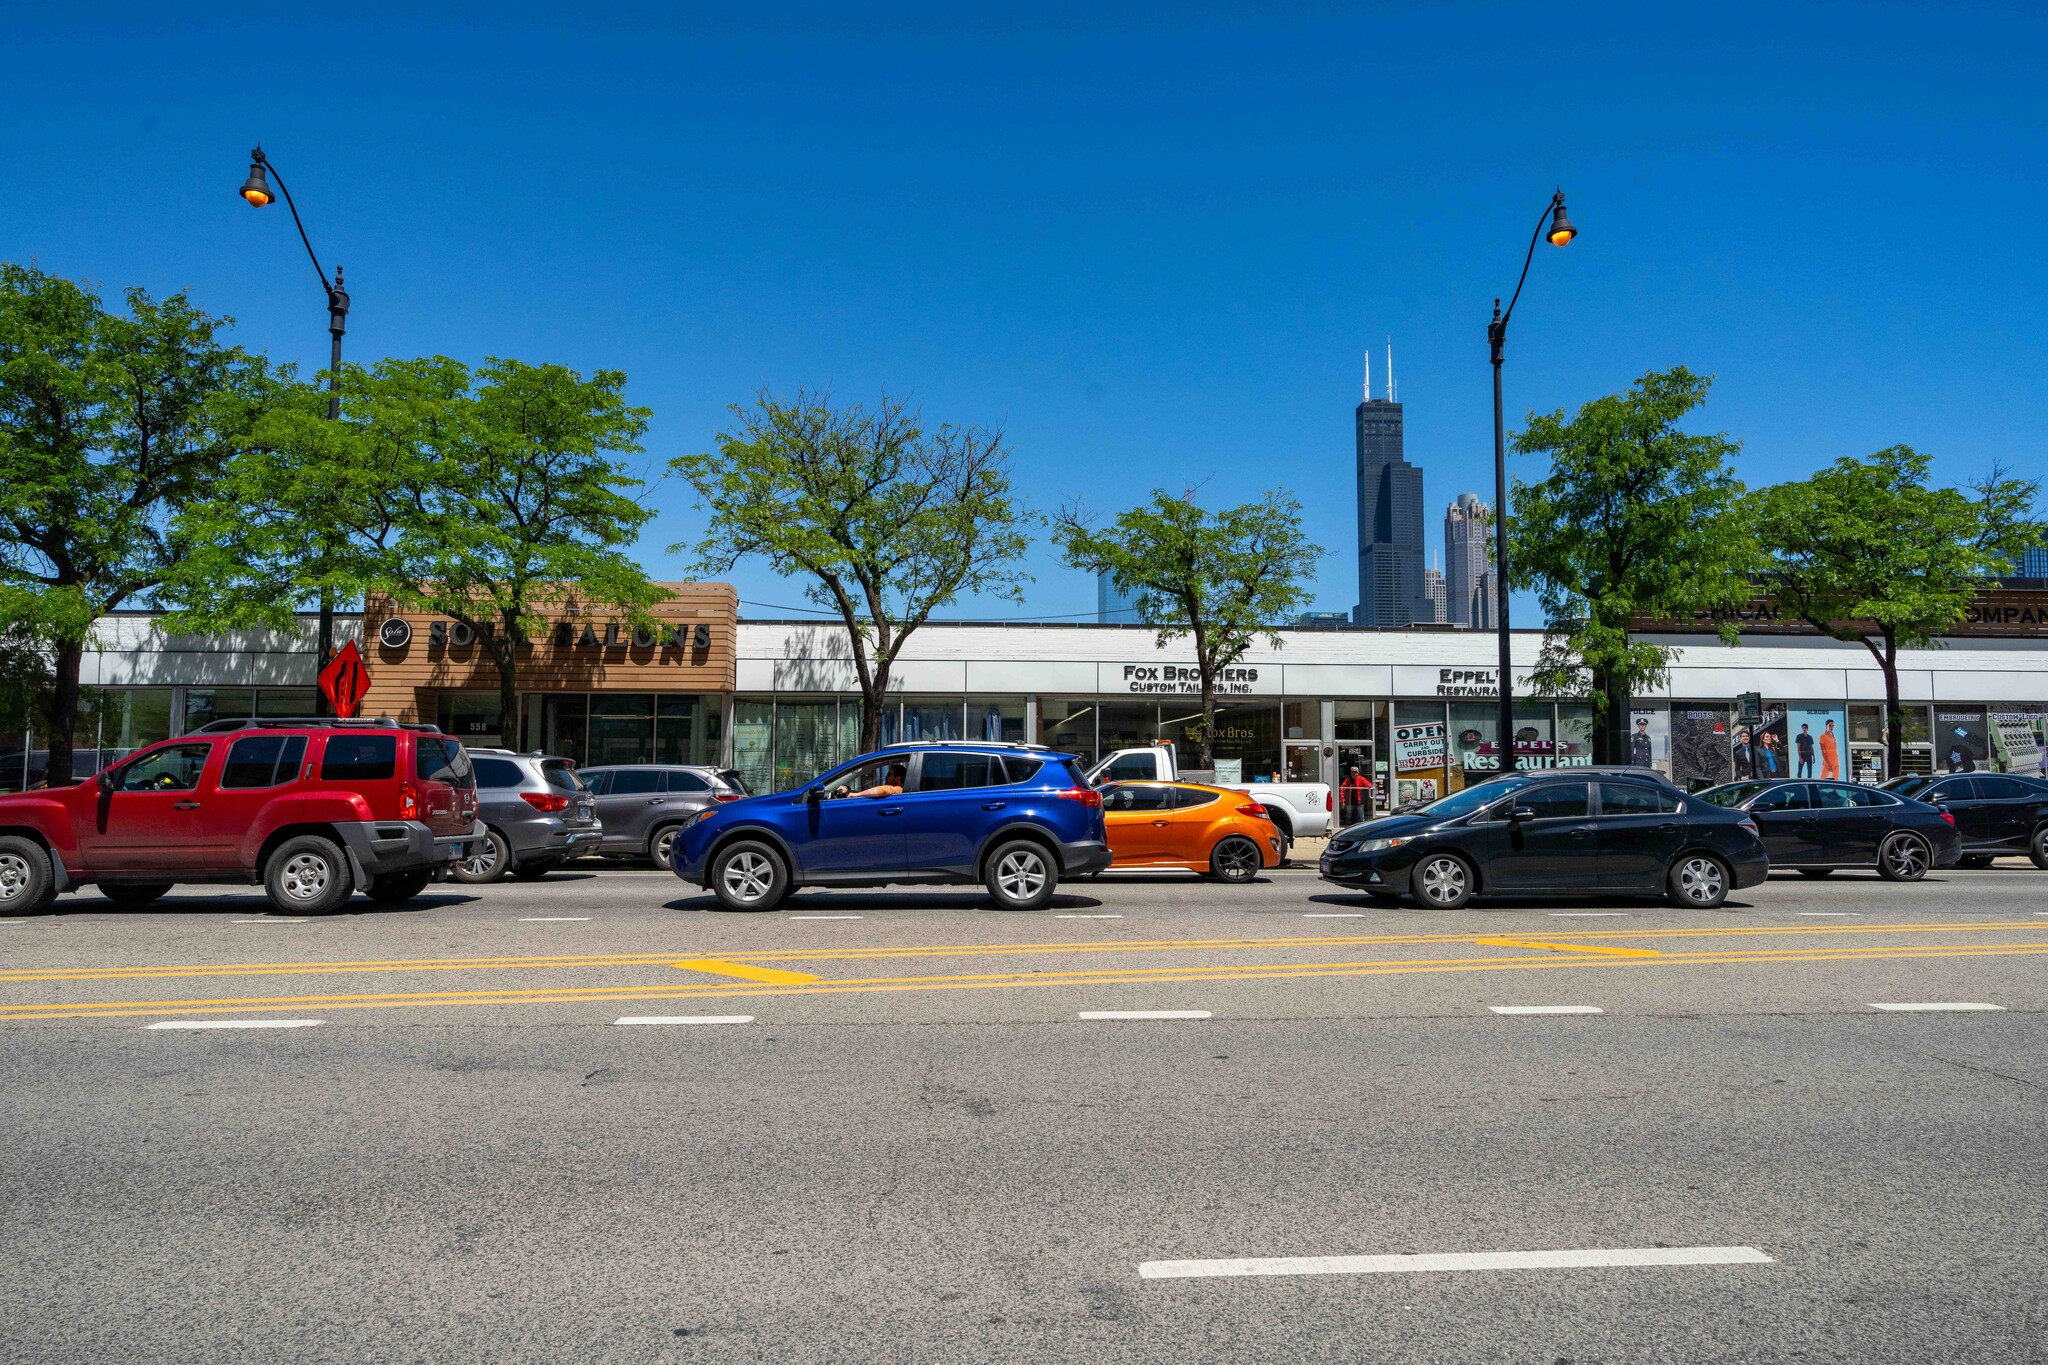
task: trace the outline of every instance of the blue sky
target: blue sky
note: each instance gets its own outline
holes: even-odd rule
[[[848,400],[907,393],[933,418],[1005,426],[1021,483],[1043,507],[1077,497],[1107,513],[1162,485],[1234,502],[1281,484],[1301,495],[1322,546],[1316,606],[1347,610],[1356,599],[1350,429],[1363,349],[1389,336],[1432,526],[1458,491],[1491,491],[1491,415],[1483,324],[1554,184],[1566,189],[1580,240],[1539,256],[1509,339],[1508,413],[1572,406],[1679,361],[1719,378],[1701,424],[1742,440],[1741,474],[1759,485],[1901,441],[1934,453],[1942,477],[1965,482],[1996,460],[2046,473],[2048,339],[2034,318],[2048,289],[2048,108],[2038,78],[2048,19],[2041,7],[1863,3],[1771,6],[1035,6],[1026,14],[785,7],[759,19],[721,8],[442,7],[431,20],[370,4],[333,19],[273,7],[48,9],[10,22],[0,255],[118,288],[179,289],[238,320],[242,343],[316,366],[327,350],[323,302],[282,208],[254,213],[233,194],[259,138],[284,172],[326,262],[345,265],[355,302],[348,355],[501,355],[624,371],[655,416],[647,463],[711,447],[731,402],[808,383]],[[687,489],[669,483],[640,552],[656,576],[681,576],[687,561],[663,548],[702,529]],[[1089,611],[1094,585],[1039,549],[1028,613]],[[748,566],[734,576],[747,600],[798,604],[797,587]],[[957,614],[1018,615],[1016,606],[967,603]]]

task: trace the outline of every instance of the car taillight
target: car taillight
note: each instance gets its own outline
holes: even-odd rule
[[[421,806],[418,790],[411,781],[401,781],[399,808],[399,819],[415,820],[419,818]]]
[[[1332,812],[1334,809],[1334,790],[1326,792],[1326,799],[1325,804],[1326,812]]]
[[[521,792],[522,799],[535,809],[542,812],[553,813],[565,810],[569,804],[569,797],[560,794]]]
[[[1056,793],[1058,798],[1075,801],[1087,807],[1102,808],[1103,800],[1100,791],[1086,787],[1064,789]]]
[[[1270,819],[1268,812],[1263,806],[1253,803],[1249,803],[1235,807],[1235,813],[1242,816],[1266,819]]]
[[[729,792],[714,793],[714,801],[721,803],[732,802],[742,799],[741,794]]]
[[[1948,809],[1938,809],[1937,814],[1946,822],[1952,826],[1956,823],[1953,815]]]
[[[1760,837],[1760,830],[1753,820],[1745,818],[1737,822],[1739,827],[1754,836]]]

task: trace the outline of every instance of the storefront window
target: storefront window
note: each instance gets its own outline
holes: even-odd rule
[[[737,698],[733,706],[733,767],[742,773],[748,791],[758,794],[772,791],[774,774],[771,745],[773,716],[773,701],[766,698]]]
[[[1093,699],[1066,699],[1044,698],[1039,701],[1039,743],[1053,749],[1076,754],[1084,767],[1092,766],[1100,755],[1096,737],[1097,707]]]
[[[587,746],[588,696],[580,694],[550,694],[526,698],[527,729],[523,747],[540,750],[549,755],[565,757],[581,766],[587,766]]]
[[[1025,738],[1026,707],[1023,701],[1017,698],[969,697],[966,701],[966,737],[974,740],[1021,743]]]
[[[1672,776],[1675,783],[1690,791],[1727,782],[1734,776],[1732,753],[1733,716],[1726,704],[1674,702],[1671,709]]]
[[[1448,708],[1449,790],[1457,790],[1500,770],[1499,712],[1497,703],[1486,701],[1451,702]],[[1410,708],[1404,703],[1399,709],[1404,717]]]
[[[172,691],[168,688],[82,688],[79,717],[74,732],[74,776],[84,776],[121,759],[137,748],[172,736]],[[45,760],[39,753],[30,765],[40,774]],[[46,751],[48,742],[42,739],[36,747]]]
[[[1376,721],[1384,716],[1385,704],[1380,702],[1339,700],[1335,704],[1335,739],[1341,741],[1371,741],[1375,739],[1374,726]]]
[[[911,742],[959,740],[964,738],[962,704],[957,700],[906,700],[902,708],[902,740]]]
[[[655,743],[653,761],[661,763],[712,764],[718,762],[720,751],[720,708],[715,698],[665,695],[656,699]]]
[[[444,733],[452,735],[469,745],[495,748],[504,744],[499,693],[493,692],[443,692],[438,698],[436,722]]]
[[[1848,709],[1848,722],[1851,743],[1881,745],[1885,743],[1884,707],[1876,705],[1851,705]]]
[[[1934,756],[1937,769],[1948,772],[1984,771],[1990,767],[1990,745],[1986,730],[1986,711],[1981,707],[1936,706],[1933,710],[1934,728]]]
[[[256,693],[254,688],[211,688],[187,687],[184,691],[183,726],[181,733],[190,733],[218,720],[252,716],[256,714]]]
[[[1160,710],[1154,703],[1104,702],[1098,707],[1098,743],[1103,754],[1119,749],[1147,746],[1157,743],[1161,739]],[[1167,715],[1179,721],[1190,711],[1198,711],[1198,706],[1184,699],[1167,702]]]
[[[1318,700],[1284,702],[1282,708],[1282,725],[1284,737],[1289,740],[1319,740],[1323,738],[1321,719],[1323,710]]]
[[[1923,746],[1931,743],[1931,732],[1929,718],[1929,708],[1924,705],[1909,704],[1902,707],[1904,719],[1901,734],[1901,742],[1906,745]]]
[[[261,717],[309,717],[316,713],[317,690],[311,687],[295,688],[264,687],[257,690],[254,715]]]
[[[1517,702],[1514,706],[1515,732],[1513,738],[1517,767],[1530,770],[1546,769],[1556,764],[1553,706],[1547,703]]]
[[[588,766],[647,763],[652,757],[654,696],[641,694],[592,693],[590,699]]]
[[[2040,704],[2018,704],[2006,703],[1993,708],[1990,714],[1988,732],[1992,747],[1992,763],[1998,771],[2024,773],[2037,776],[2048,776],[2048,707]]]
[[[1451,773],[1459,770],[1455,764],[1447,768],[1447,753],[1464,729],[1473,730],[1468,742],[1475,751],[1481,741],[1490,736],[1492,728],[1475,725],[1447,730],[1445,704],[1436,702],[1396,702],[1394,709],[1392,739],[1394,788],[1390,798],[1395,807],[1436,800],[1447,793],[1447,782]]]
[[[1555,760],[1556,766],[1584,766],[1592,763],[1594,716],[1592,704],[1584,702],[1559,702],[1556,707],[1557,717]],[[1654,744],[1652,750],[1652,766],[1657,766]],[[1616,761],[1628,761],[1628,755],[1622,755]]]
[[[849,703],[844,709],[852,719],[851,739],[842,744],[843,710],[836,700],[816,701],[778,701],[775,707],[773,785],[763,790],[786,791],[800,787],[836,765],[843,758],[851,758],[858,741],[858,706]]]
[[[1215,779],[1220,782],[1255,782],[1281,779],[1280,709],[1272,701],[1215,705],[1214,728],[1211,742]],[[1168,703],[1162,708],[1160,738],[1175,745],[1178,764],[1183,771],[1203,771],[1201,748],[1204,719],[1198,703]]]

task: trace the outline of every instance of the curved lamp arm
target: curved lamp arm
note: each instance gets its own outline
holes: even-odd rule
[[[287,185],[278,169],[268,159],[263,149],[259,146],[252,150],[252,162],[266,170],[270,176],[274,176],[286,202],[309,258],[324,289],[329,295],[331,308],[335,307],[338,297],[341,301],[338,311],[346,312],[346,296],[341,291],[339,272],[331,283],[312,246]]]

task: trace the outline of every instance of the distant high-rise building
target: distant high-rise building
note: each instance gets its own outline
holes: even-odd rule
[[[1141,619],[1133,597],[1118,590],[1108,572],[1098,574],[1098,594],[1097,623],[1139,623]]]
[[[1427,619],[1434,623],[1446,623],[1447,600],[1445,575],[1437,569],[1433,567],[1424,570],[1425,595],[1432,606],[1432,613]]]
[[[1302,612],[1294,618],[1293,625],[1298,628],[1339,629],[1352,624],[1351,615],[1345,612],[1317,611]]]
[[[1481,629],[1494,627],[1494,596],[1481,585],[1492,565],[1492,510],[1473,493],[1463,493],[1445,511],[1444,542],[1447,619],[1452,624]]]
[[[2016,568],[2016,574],[2020,577],[2036,579],[2048,579],[2048,547],[2033,547],[2024,551]]]
[[[1497,575],[1490,565],[1481,576],[1479,586],[1475,595],[1475,608],[1473,625],[1475,629],[1494,630],[1498,625]]]
[[[1353,617],[1362,626],[1391,627],[1431,618],[1432,607],[1424,589],[1423,471],[1405,461],[1403,408],[1396,399],[1389,342],[1387,397],[1376,401],[1371,395],[1369,352],[1367,356],[1363,399],[1355,410],[1359,602]]]

